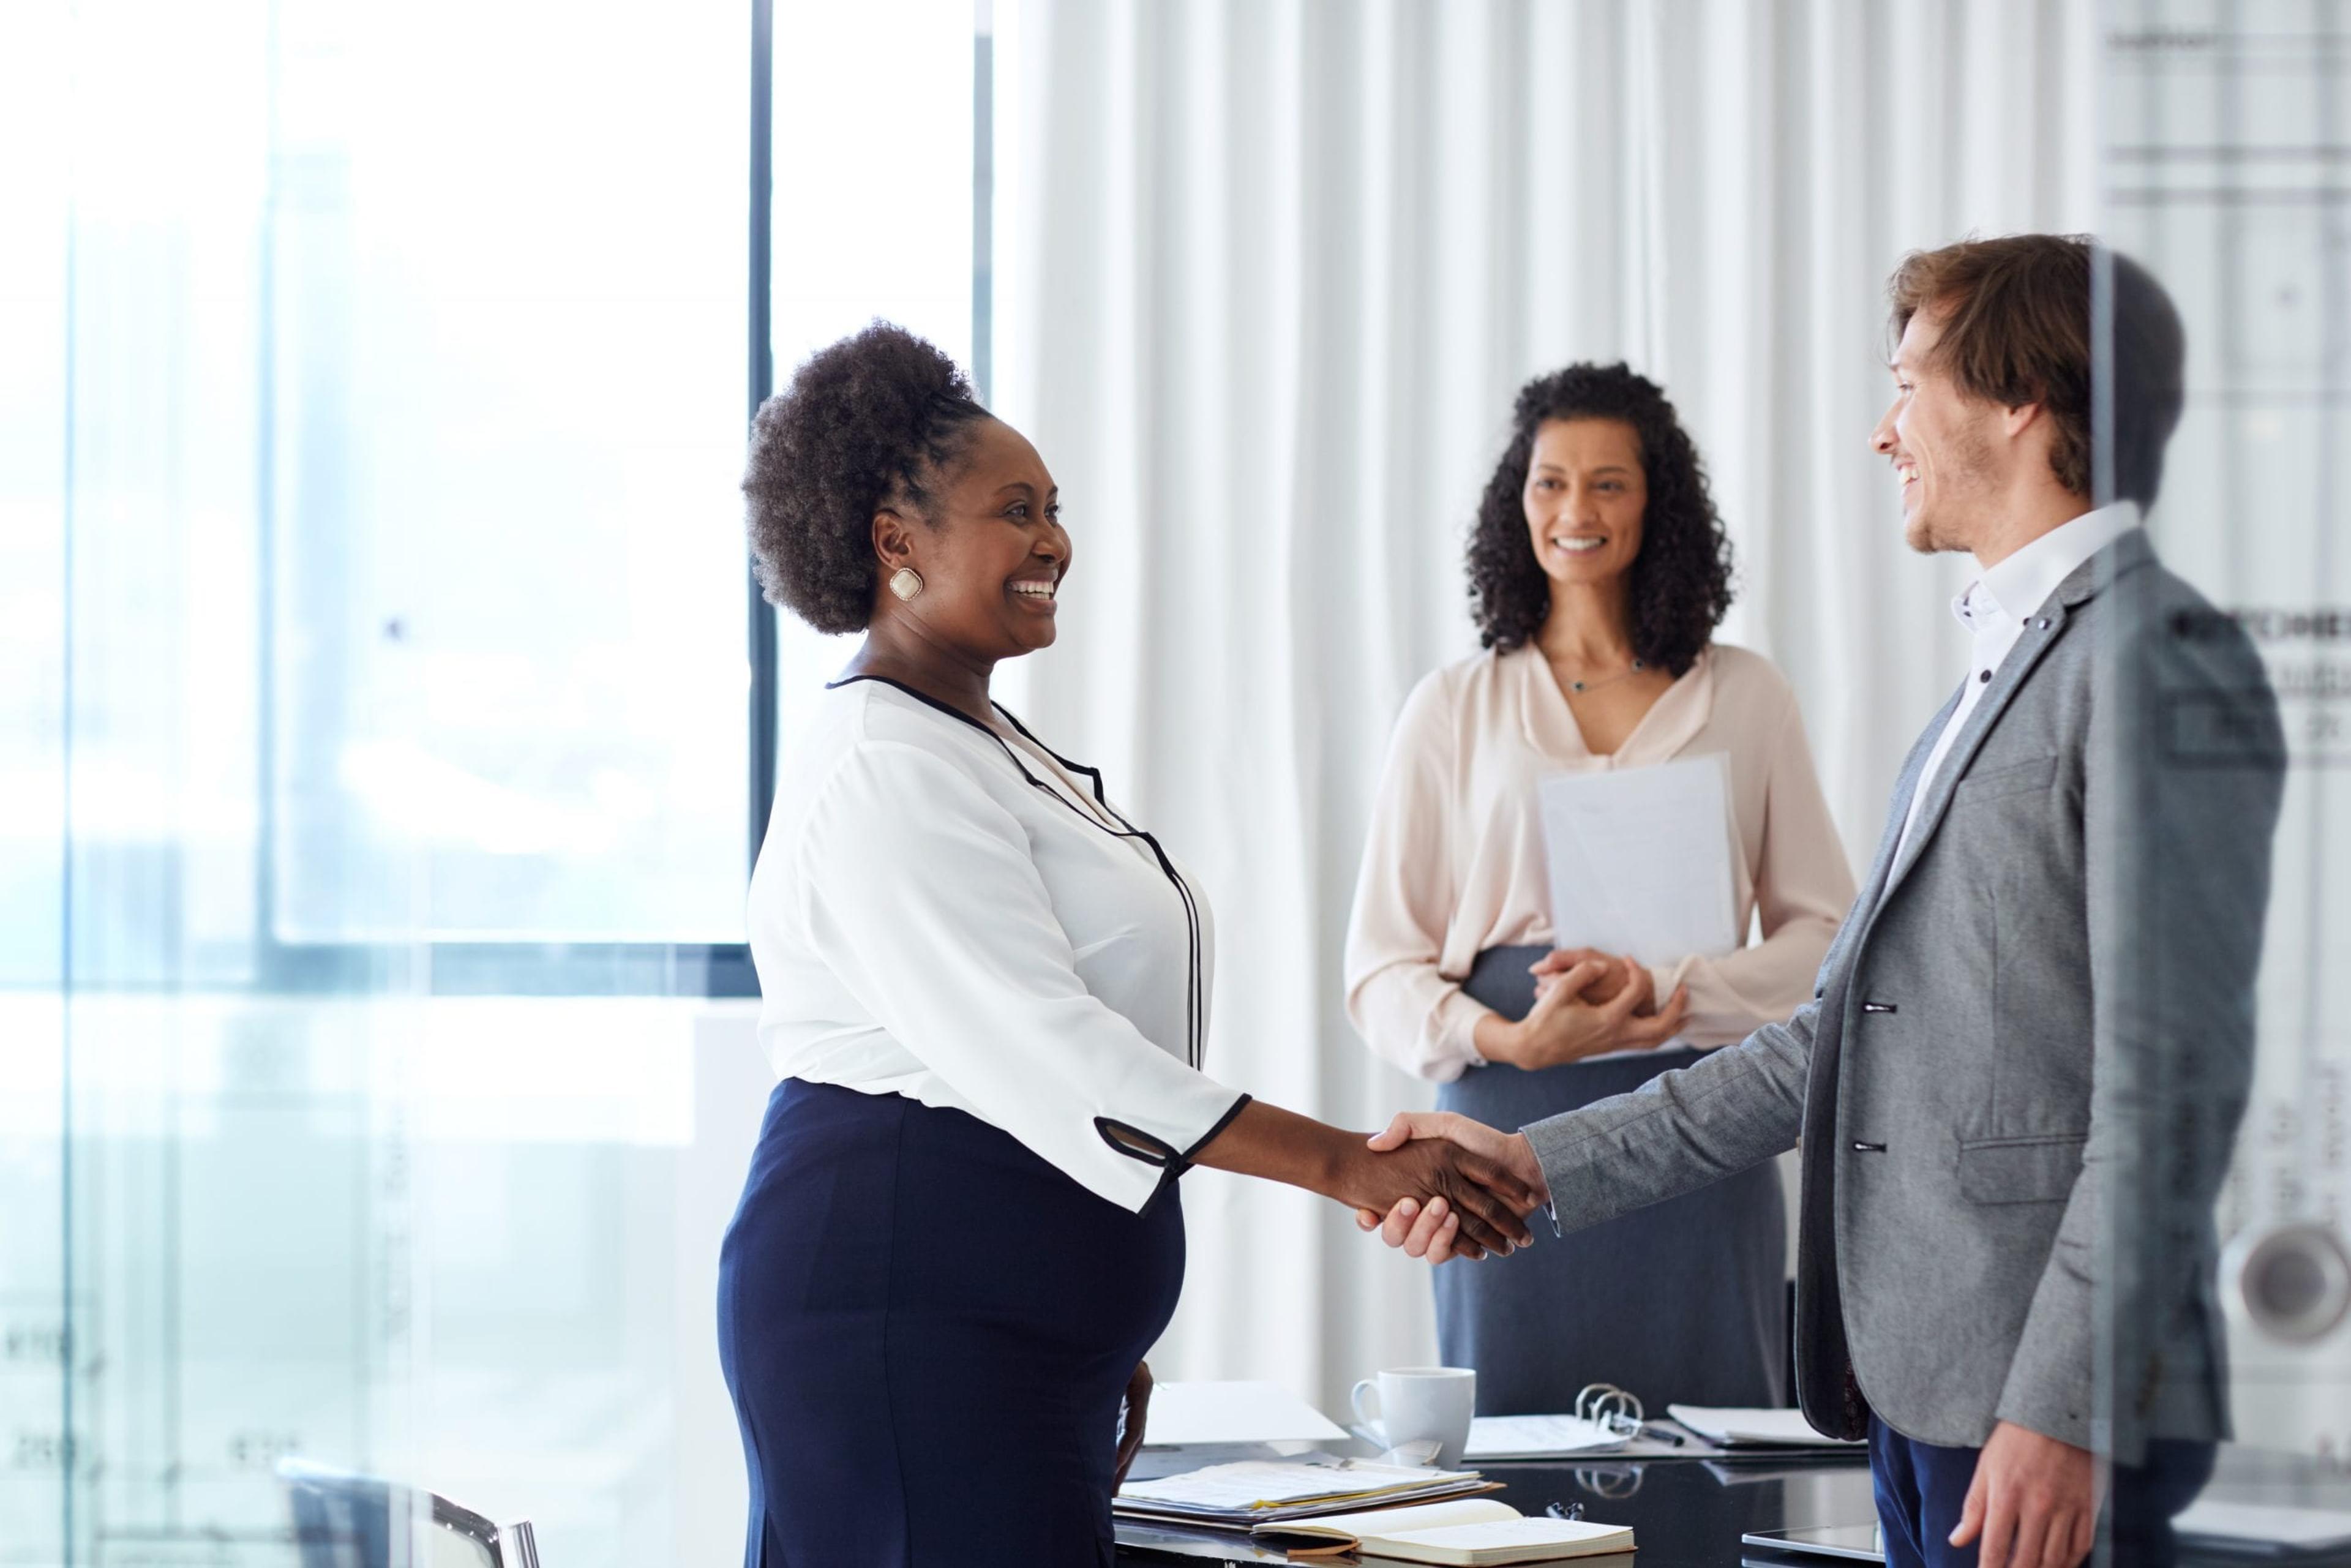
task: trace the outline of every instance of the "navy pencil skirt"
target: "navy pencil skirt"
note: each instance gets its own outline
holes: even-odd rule
[[[744,1437],[751,1499],[746,1568],[1098,1567],[1113,1558],[1110,1506],[1121,1398],[1132,1372],[1173,1316],[1186,1267],[1183,1218],[1172,1183],[1138,1216],[1092,1193],[1004,1133],[962,1112],[787,1079],[772,1095],[743,1196],[722,1248],[718,1309],[720,1356]]]

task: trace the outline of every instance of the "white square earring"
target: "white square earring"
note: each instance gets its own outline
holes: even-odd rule
[[[893,573],[887,582],[892,592],[903,601],[911,601],[924,591],[925,583],[919,573],[910,567],[902,567]]]

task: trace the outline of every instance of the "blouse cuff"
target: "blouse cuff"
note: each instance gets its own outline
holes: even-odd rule
[[[1198,1153],[1223,1133],[1252,1100],[1245,1092],[1186,1150],[1179,1152],[1164,1139],[1111,1117],[1095,1116],[1094,1130],[1113,1151],[1160,1169],[1161,1179],[1138,1212],[1146,1211],[1169,1186],[1192,1168]]]
[[[1447,993],[1438,1004],[1428,1026],[1428,1048],[1419,1067],[1420,1075],[1438,1082],[1453,1082],[1469,1068],[1488,1065],[1475,1040],[1477,1025],[1491,1010],[1458,988]]]
[[[1661,1009],[1670,998],[1675,988],[1686,981],[1698,961],[1695,956],[1684,957],[1672,966],[1651,966],[1650,970],[1653,986],[1653,1006]]]

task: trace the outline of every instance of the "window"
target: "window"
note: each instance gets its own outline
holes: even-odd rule
[[[346,0],[30,0],[0,55],[12,244],[0,251],[0,1207],[33,1220],[0,1231],[0,1564],[101,1562],[131,1549],[284,1561],[280,1456],[405,1476],[538,1525],[550,1560],[583,1565],[702,1561],[739,1549],[740,1451],[709,1348],[715,1251],[765,1071],[702,998],[750,992],[741,902],[776,717],[818,688],[841,653],[747,606],[738,484],[747,397],[826,338],[883,313],[972,355],[976,75],[969,0],[695,0],[655,11],[602,1],[361,6]]]

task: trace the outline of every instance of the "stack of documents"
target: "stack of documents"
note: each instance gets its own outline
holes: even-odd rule
[[[1866,1446],[1862,1440],[1835,1439],[1810,1425],[1800,1410],[1790,1408],[1729,1408],[1701,1407],[1677,1404],[1668,1406],[1668,1412],[1677,1422],[1705,1439],[1728,1448],[1860,1448]]]
[[[1118,1492],[1113,1506],[1118,1517],[1246,1529],[1260,1524],[1407,1502],[1422,1502],[1500,1490],[1474,1472],[1405,1468],[1311,1453],[1283,1461],[1248,1461],[1217,1465],[1150,1481],[1131,1481]]]

